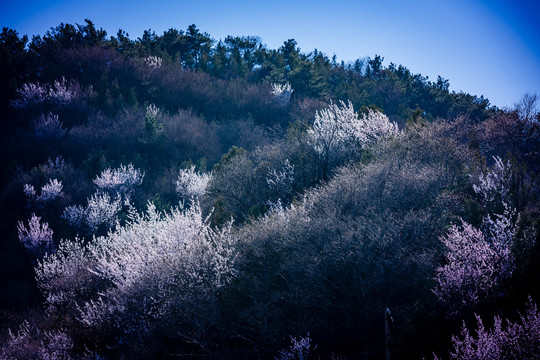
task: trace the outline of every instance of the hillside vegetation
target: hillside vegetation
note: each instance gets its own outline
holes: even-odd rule
[[[5,359],[383,359],[441,358],[446,359],[540,359],[539,282],[540,271],[539,232],[540,109],[537,95],[526,94],[510,109],[497,109],[482,97],[449,91],[449,81],[439,77],[436,82],[393,63],[385,67],[381,55],[345,64],[316,50],[305,54],[291,38],[278,49],[268,49],[258,37],[230,37],[217,41],[193,25],[184,30],[171,29],[159,35],[149,30],[134,41],[121,29],[112,38],[88,20],[82,25],[62,24],[31,40],[6,27],[0,35],[1,198],[0,281],[0,358]]]

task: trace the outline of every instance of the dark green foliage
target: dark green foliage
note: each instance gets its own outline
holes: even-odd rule
[[[100,45],[106,43],[106,32],[102,29],[96,29],[92,21],[85,19],[86,25],[75,25],[61,23],[59,26],[50,29],[42,38],[38,37],[34,37],[30,46],[33,48],[37,48],[41,46],[48,46],[68,48]]]
[[[20,84],[19,74],[23,71],[23,62],[25,58],[25,49],[28,39],[26,35],[25,35],[20,38],[18,33],[15,30],[4,27],[0,35],[0,114],[4,114],[8,110],[9,100],[15,96],[15,93]]]
[[[450,138],[442,144],[438,140],[457,130],[443,125],[433,128],[413,131],[402,141],[387,144],[376,151],[376,159],[364,166],[357,165],[342,169],[328,184],[311,190],[297,208],[281,215],[276,214],[250,224],[241,231],[243,242],[241,266],[237,303],[231,304],[233,332],[245,327],[250,330],[250,340],[264,347],[288,335],[309,333],[323,347],[337,346],[352,356],[363,354],[368,358],[382,356],[383,337],[376,334],[382,331],[382,315],[386,306],[392,309],[398,328],[428,308],[433,301],[431,277],[442,249],[438,240],[446,225],[464,209],[460,195],[467,183],[465,172],[455,170],[470,165],[470,159],[464,146]],[[404,350],[408,340],[397,337],[395,347]],[[414,332],[409,329],[403,332],[410,337]],[[258,314],[252,319],[246,314]],[[416,302],[422,298],[423,306]],[[268,324],[261,328],[256,324]]]

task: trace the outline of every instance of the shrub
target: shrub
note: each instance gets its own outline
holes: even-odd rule
[[[42,258],[46,253],[50,254],[54,251],[53,232],[49,227],[48,222],[41,223],[41,218],[32,213],[32,216],[28,222],[28,229],[23,222],[19,222],[18,227],[18,232],[19,240],[28,252],[35,258]]]

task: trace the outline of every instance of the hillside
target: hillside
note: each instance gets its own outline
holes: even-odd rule
[[[193,25],[184,30],[171,29],[160,35],[148,31],[134,41],[121,30],[111,38],[88,19],[84,25],[62,24],[31,40],[6,27],[0,35],[1,198],[0,283],[0,353],[2,358],[107,359],[125,358],[330,359],[382,358],[389,350],[393,359],[430,358],[434,355],[452,359],[506,358],[539,359],[540,320],[535,306],[540,296],[539,214],[540,114],[537,95],[526,95],[511,109],[497,109],[482,97],[449,91],[449,80],[439,78],[434,82],[399,65],[384,66],[381,55],[341,64],[319,52],[303,53],[291,38],[278,49],[268,49],[258,37],[230,37],[217,41]],[[478,326],[475,313],[485,321]]]

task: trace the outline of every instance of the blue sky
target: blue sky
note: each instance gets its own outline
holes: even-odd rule
[[[166,1],[159,0],[107,1],[102,0],[86,1],[69,0],[59,1],[12,1],[0,0],[0,25],[16,29],[21,34],[41,34],[61,22],[82,24],[87,17],[112,35],[120,28],[128,32],[132,39],[142,36],[143,30],[150,28],[160,34],[169,28],[186,29],[191,23],[217,40],[228,35],[258,35],[269,48],[278,48],[286,39],[294,38],[304,53],[317,49],[330,57],[335,53],[338,60],[349,61],[378,54],[384,57],[386,66],[391,62],[406,66],[414,73],[420,73],[435,81],[438,75],[450,80],[450,89],[487,97],[491,103],[500,107],[510,106],[526,92],[540,92],[540,1],[504,0],[483,1],[477,0],[421,0],[351,1],[337,0],[285,1],[281,0],[264,2],[232,0]]]

